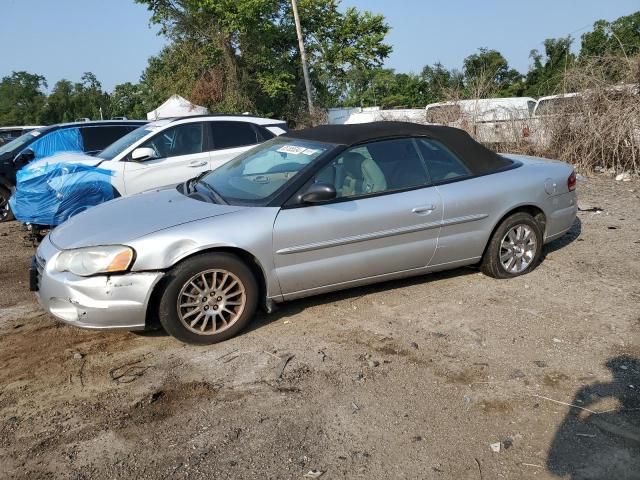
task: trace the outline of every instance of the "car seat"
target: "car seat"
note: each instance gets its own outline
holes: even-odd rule
[[[337,188],[340,197],[354,196],[377,192],[386,190],[387,186],[386,179],[381,169],[371,158],[367,158],[363,155],[355,152],[349,152],[343,155],[342,172],[342,179]]]
[[[173,156],[193,154],[202,152],[202,143],[201,126],[198,124],[197,124],[183,128],[179,128],[176,134],[177,137],[174,143],[174,146],[172,154]]]

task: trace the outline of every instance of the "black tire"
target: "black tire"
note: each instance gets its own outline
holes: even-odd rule
[[[516,277],[528,273],[536,267],[540,260],[543,243],[543,232],[541,227],[534,217],[527,213],[523,212],[518,212],[504,219],[494,232],[487,247],[481,263],[481,271],[485,274],[494,278],[503,279]],[[535,252],[532,259],[528,265],[521,271],[516,272],[507,270],[500,260],[501,244],[507,233],[519,226],[525,226],[529,227],[535,237]]]
[[[258,302],[258,286],[255,278],[249,267],[236,256],[226,253],[207,253],[189,259],[180,264],[170,271],[165,278],[165,286],[159,305],[159,320],[165,331],[179,340],[186,343],[202,345],[212,344],[229,339],[244,329],[254,316]],[[243,308],[237,307],[230,307],[241,311],[233,322],[216,333],[202,334],[196,333],[187,327],[180,318],[178,307],[178,297],[184,298],[181,292],[192,281],[197,281],[196,276],[202,273],[210,272],[212,270],[219,270],[229,272],[235,279],[230,276],[231,281],[236,281],[244,291],[240,298],[244,299]],[[213,308],[219,308],[211,304],[212,309],[209,313],[213,314]],[[208,304],[216,301],[213,296]],[[218,322],[216,315],[212,320]],[[201,315],[197,313],[192,319]],[[199,297],[196,301],[202,301]],[[222,316],[222,310],[218,313]]]
[[[4,186],[0,186],[0,222],[7,222],[13,220],[14,218],[13,212],[12,212],[8,202],[11,195],[11,191]]]

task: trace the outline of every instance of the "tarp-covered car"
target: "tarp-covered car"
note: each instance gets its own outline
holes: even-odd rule
[[[112,171],[91,166],[81,163],[54,163],[42,165],[36,168],[24,169],[17,172],[16,178],[20,186],[19,194],[12,196],[10,200],[10,205],[18,220],[26,223],[49,226],[58,225],[74,215],[91,207],[105,202],[114,198],[115,192],[111,183]]]
[[[14,216],[9,203],[9,199],[16,185],[16,172],[27,165],[63,152],[74,153],[85,153],[89,158],[131,131],[146,123],[146,121],[127,120],[125,121],[104,121],[67,123],[33,129],[4,145],[0,146],[0,221],[12,220]]]

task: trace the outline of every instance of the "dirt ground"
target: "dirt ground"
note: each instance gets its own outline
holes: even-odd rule
[[[596,175],[578,183],[581,208],[599,207],[603,212],[583,211],[567,236],[545,247],[545,259],[531,275],[501,282],[467,269],[381,284],[289,303],[272,315],[260,314],[250,330],[235,339],[210,347],[186,346],[161,333],[143,336],[124,332],[92,332],[61,325],[41,312],[27,286],[27,268],[34,249],[25,245],[17,223],[0,225],[0,478],[133,478],[290,479],[306,478],[421,479],[640,479],[640,181],[620,182]]]

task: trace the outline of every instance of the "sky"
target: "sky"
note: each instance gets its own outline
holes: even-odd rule
[[[463,59],[483,46],[500,51],[514,68],[526,73],[530,63],[529,53],[533,48],[543,49],[543,39],[570,35],[575,36],[577,48],[580,35],[591,28],[594,21],[601,19],[612,20],[640,9],[639,0],[347,0],[342,0],[343,7],[353,6],[384,15],[391,28],[387,41],[394,47],[385,65],[401,72],[420,72],[423,66],[439,61],[449,68],[461,68]],[[63,78],[78,82],[83,72],[92,71],[110,92],[117,83],[137,82],[150,56],[157,54],[166,43],[165,39],[157,35],[157,27],[149,25],[149,11],[132,0],[0,0],[0,43],[3,47],[0,56],[0,78],[14,71],[23,70],[44,75],[50,87]]]

